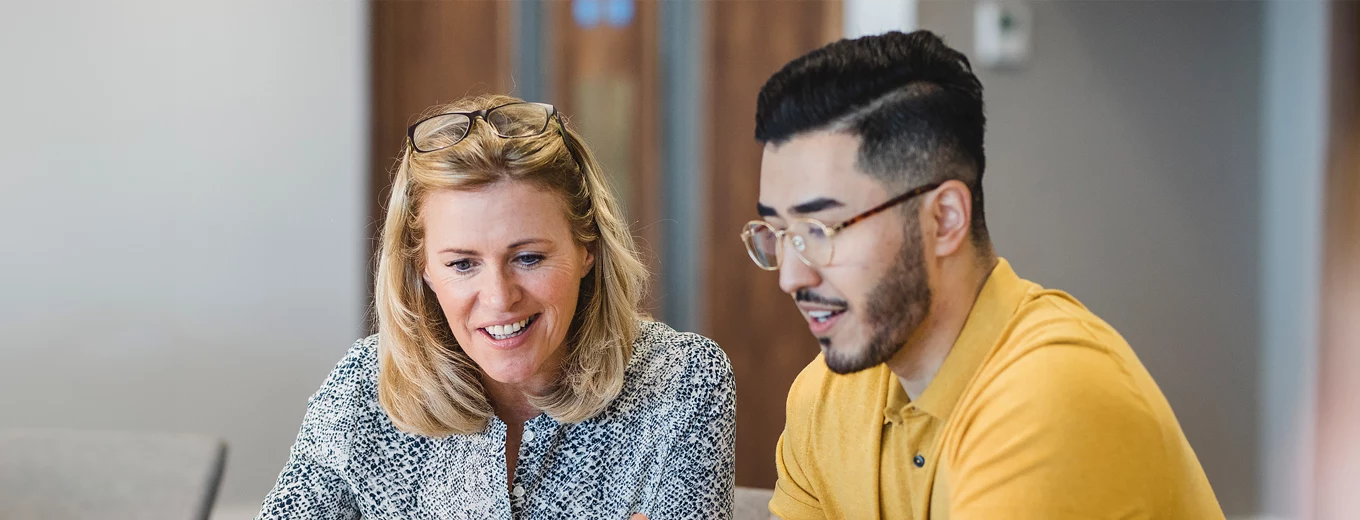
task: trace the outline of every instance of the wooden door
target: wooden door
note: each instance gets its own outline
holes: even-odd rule
[[[370,239],[370,261],[379,244],[377,240],[396,163],[403,149],[407,127],[421,114],[434,105],[454,101],[466,95],[506,92],[510,84],[513,0],[372,0],[370,4],[371,36],[371,79],[370,217],[366,232]],[[370,262],[367,278],[371,301],[373,266]],[[376,325],[376,317],[370,316],[370,325]]]
[[[775,483],[774,450],[783,427],[787,392],[795,376],[817,355],[818,347],[789,297],[778,290],[776,273],[759,270],[748,258],[739,236],[742,224],[756,217],[761,150],[754,138],[755,101],[761,85],[787,61],[840,37],[842,30],[841,1],[727,0],[705,3],[708,44],[706,54],[708,107],[704,107],[708,166],[704,178],[707,199],[706,252],[702,269],[704,293],[700,298],[706,334],[722,346],[732,362],[738,386],[737,425],[737,479],[738,485],[770,488]]]
[[[647,266],[652,274],[649,293],[644,297],[643,309],[658,316],[661,311],[657,293],[661,288],[662,219],[659,145],[658,44],[657,36],[659,7],[655,1],[613,0],[555,0],[546,3],[547,35],[544,53],[550,100],[567,116],[568,124],[580,133],[603,166],[621,202]]]

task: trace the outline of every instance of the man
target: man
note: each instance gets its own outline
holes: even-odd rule
[[[789,392],[786,425],[777,449],[778,480],[770,512],[786,520],[822,518],[883,519],[1206,519],[1224,518],[1212,490],[1165,397],[1124,339],[1072,297],[1022,279],[993,250],[985,223],[981,180],[984,170],[982,88],[966,57],[929,32],[896,32],[833,43],[790,62],[766,82],[758,97],[756,137],[764,145],[758,211],[763,220],[750,222],[742,234],[752,259],[764,269],[778,270],[780,288],[795,299],[823,353],[802,371]]]

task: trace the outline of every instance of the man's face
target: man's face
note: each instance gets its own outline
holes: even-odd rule
[[[833,258],[827,265],[809,266],[799,259],[786,237],[780,251],[779,283],[782,290],[792,296],[819,343],[829,368],[838,373],[848,373],[876,366],[892,357],[927,317],[932,299],[924,262],[924,251],[915,203],[908,203],[857,223],[832,236]],[[812,218],[832,227],[899,194],[888,191],[882,183],[855,168],[860,139],[847,133],[819,131],[801,134],[780,145],[766,145],[762,159],[759,208],[762,217],[777,229],[787,229],[792,218]]]

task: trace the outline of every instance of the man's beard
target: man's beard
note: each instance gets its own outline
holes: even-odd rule
[[[866,325],[872,330],[872,336],[862,348],[855,349],[849,344],[834,349],[828,339],[822,339],[826,363],[829,369],[838,374],[848,374],[874,367],[889,360],[903,347],[910,336],[925,321],[931,305],[932,296],[924,266],[924,249],[915,218],[911,218],[905,228],[903,244],[896,261],[883,276],[869,297],[865,306]]]

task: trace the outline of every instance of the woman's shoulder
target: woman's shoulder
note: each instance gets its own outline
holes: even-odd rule
[[[679,332],[663,322],[640,320],[638,337],[634,341],[634,358],[630,364],[636,363],[670,365],[675,364],[688,366],[719,365],[730,367],[728,358],[718,344],[711,339],[693,332]]]
[[[329,417],[339,420],[352,419],[355,414],[360,414],[373,410],[377,399],[378,357],[378,335],[374,334],[356,341],[331,371],[315,394],[309,400],[309,411],[323,417]]]
[[[368,387],[376,386],[378,374],[378,358],[379,334],[374,334],[355,341],[340,361],[336,364],[327,380],[325,385],[331,385],[347,387],[358,390]]]
[[[696,333],[677,331],[663,323],[643,320],[640,324],[638,336],[634,343],[633,355],[625,375],[625,391],[629,386],[678,391],[731,391],[734,387],[730,361],[718,344],[712,340]]]

